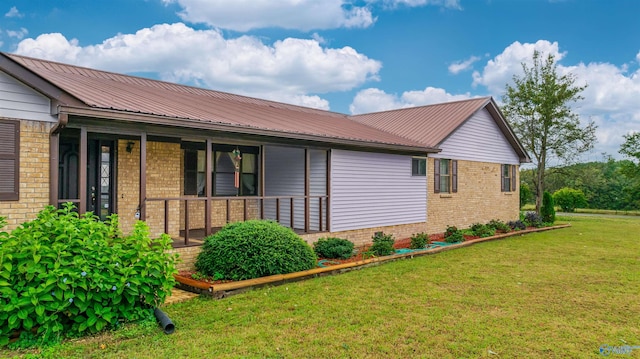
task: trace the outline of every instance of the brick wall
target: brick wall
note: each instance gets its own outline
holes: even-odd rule
[[[433,173],[434,167],[434,159],[429,157],[427,168],[428,179],[427,184],[428,189],[427,230],[429,234],[444,232],[448,225],[454,225],[460,228],[465,228],[475,223],[485,223],[493,219],[508,221],[518,219],[519,213],[519,189],[515,192],[501,192],[501,164],[458,160],[458,192],[449,194],[443,193],[434,193],[433,189],[434,185]],[[518,177],[516,183],[520,183]]]
[[[20,186],[20,194],[19,201],[0,201],[0,216],[7,217],[8,225],[1,230],[9,231],[14,229],[23,222],[34,219],[39,211],[49,204],[49,132],[53,124],[44,122],[21,120],[20,125],[20,172],[19,176]]]

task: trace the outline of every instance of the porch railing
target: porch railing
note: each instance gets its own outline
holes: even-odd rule
[[[218,197],[191,197],[147,198],[146,203],[150,205],[156,202],[162,203],[160,216],[164,232],[168,234],[174,238],[174,245],[183,246],[199,245],[203,242],[197,240],[213,233],[226,224],[235,221],[245,221],[251,219],[272,219],[299,232],[309,233],[329,231],[329,195],[314,195],[306,196],[299,196],[240,196]],[[156,210],[147,208],[147,223]],[[180,218],[175,218],[177,211]]]

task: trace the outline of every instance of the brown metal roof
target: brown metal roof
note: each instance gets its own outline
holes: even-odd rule
[[[191,123],[197,122],[201,125],[228,125],[241,134],[243,128],[251,131],[260,130],[286,138],[290,134],[301,134],[311,139],[328,142],[337,141],[362,146],[372,145],[376,147],[393,146],[395,150],[404,148],[409,151],[437,152],[429,146],[425,146],[423,142],[396,135],[350,119],[347,115],[204,89],[137,77],[102,71],[11,54],[4,55],[77,100],[67,104],[62,96],[57,98],[61,105],[78,106],[78,102],[89,108],[135,114],[143,114],[169,118],[175,126],[191,127]],[[32,85],[36,90],[40,90],[37,85]]]
[[[404,109],[400,109],[374,113],[351,116],[349,117],[354,120],[371,126],[421,143],[425,146],[437,148],[466,121],[483,108],[487,108],[503,133],[523,162],[529,162],[530,160],[527,154],[491,97],[478,98]]]

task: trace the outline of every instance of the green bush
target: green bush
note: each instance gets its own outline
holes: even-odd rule
[[[521,181],[520,186],[520,199],[519,197],[520,208],[521,208],[527,204],[530,203],[532,196],[532,192],[530,188],[527,183]]]
[[[472,235],[477,236],[483,238],[493,236],[495,233],[495,229],[488,226],[484,224],[478,223],[474,223],[470,228]]]
[[[557,205],[561,208],[563,212],[574,212],[576,208],[582,208],[587,206],[587,200],[585,194],[581,190],[564,187],[564,188],[557,190],[553,195],[553,199],[556,205]]]
[[[540,214],[544,223],[549,223],[551,224],[555,222],[556,213],[555,212],[555,206],[553,198],[551,194],[547,190],[543,194],[542,206],[540,210]]]
[[[420,249],[425,248],[428,242],[428,235],[423,232],[412,235],[411,238],[410,249]]]
[[[263,220],[250,220],[250,221],[230,223],[213,235],[206,238],[201,252],[198,256],[195,265],[196,269],[206,275],[211,276],[217,275],[229,280],[242,280],[278,274],[283,274],[306,270],[316,267],[317,258],[312,248],[297,235],[292,229],[282,226],[275,221]]]
[[[445,232],[445,234],[444,241],[448,243],[455,243],[464,241],[464,236],[462,231],[460,230],[455,226],[448,226]]]
[[[500,231],[506,233],[510,232],[511,231],[511,227],[506,223],[499,220],[494,219],[487,223],[487,226],[495,230],[496,231]]]
[[[18,331],[28,332],[33,329],[43,343],[56,340],[64,335],[77,335],[96,332],[124,321],[136,320],[150,316],[150,309],[164,302],[174,285],[175,263],[178,256],[165,253],[171,246],[171,239],[165,236],[153,241],[149,237],[149,230],[144,222],[137,222],[131,236],[123,237],[118,228],[117,216],[111,216],[106,224],[90,213],[79,216],[71,203],[67,203],[61,210],[49,205],[40,212],[35,220],[25,223],[10,233],[0,231],[0,346],[8,344],[10,333]]]
[[[317,256],[320,257],[334,259],[348,259],[353,255],[354,245],[352,242],[346,239],[336,238],[321,238],[313,244],[314,250]]]
[[[370,250],[374,255],[379,256],[385,256],[393,254],[395,251],[393,247],[395,240],[393,235],[388,235],[381,232],[377,232],[372,238],[373,243]]]
[[[541,216],[537,213],[533,211],[527,211],[527,212],[523,214],[521,212],[521,220],[525,225],[527,227],[533,227],[538,228],[543,226],[544,224]]]

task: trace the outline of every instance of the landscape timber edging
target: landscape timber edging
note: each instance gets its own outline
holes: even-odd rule
[[[269,285],[279,285],[287,283],[326,275],[330,275],[342,273],[396,260],[434,254],[450,250],[468,246],[483,242],[511,237],[531,233],[571,227],[571,223],[556,226],[527,229],[519,231],[514,231],[488,237],[469,240],[455,244],[411,252],[380,257],[375,257],[355,262],[346,263],[285,274],[281,274],[245,280],[218,284],[210,284],[179,275],[175,275],[179,288],[197,293],[209,295],[219,299],[246,291],[253,288],[257,288]]]

